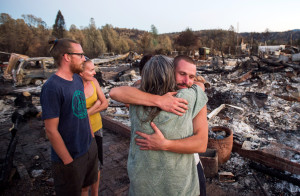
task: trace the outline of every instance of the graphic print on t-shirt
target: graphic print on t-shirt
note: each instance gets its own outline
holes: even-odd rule
[[[82,91],[78,90],[76,90],[73,95],[72,102],[72,106],[73,114],[79,118],[79,119],[83,119],[87,117],[86,103],[85,98],[85,97]]]

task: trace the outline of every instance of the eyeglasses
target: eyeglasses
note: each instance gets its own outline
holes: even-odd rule
[[[74,55],[79,55],[81,59],[84,55],[84,53],[67,53],[65,54]]]

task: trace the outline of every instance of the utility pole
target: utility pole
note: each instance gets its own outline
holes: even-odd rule
[[[236,52],[236,56],[237,54],[239,44],[238,39],[239,41],[239,21],[237,24],[237,39]]]

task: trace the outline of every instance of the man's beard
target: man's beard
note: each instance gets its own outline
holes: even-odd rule
[[[74,73],[78,74],[83,71],[82,65],[83,64],[79,65],[75,63],[73,61],[70,67],[73,74]]]
[[[192,87],[188,85],[189,84],[181,83],[177,83],[177,87],[182,87],[183,86],[188,88]]]

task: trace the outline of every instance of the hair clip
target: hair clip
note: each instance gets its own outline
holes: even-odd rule
[[[57,43],[58,41],[58,39],[56,39],[55,38],[54,43],[51,47],[50,50],[50,54],[51,52]]]

